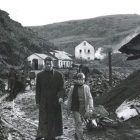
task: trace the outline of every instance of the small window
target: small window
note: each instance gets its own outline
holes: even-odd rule
[[[84,46],[86,46],[86,42],[84,42]]]
[[[86,49],[84,49],[85,54],[86,53]]]
[[[65,62],[63,62],[63,69],[65,66]]]
[[[80,53],[82,53],[82,50],[79,50]]]
[[[88,50],[88,53],[90,53],[90,50]]]

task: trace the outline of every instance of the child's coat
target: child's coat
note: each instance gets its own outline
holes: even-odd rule
[[[93,100],[92,95],[91,95],[89,86],[84,84],[84,86],[83,84],[84,88],[85,102],[85,112],[87,112],[88,113],[91,109],[92,111],[94,107],[93,106]],[[74,86],[71,86],[68,97],[67,108],[69,113],[71,110],[72,97]]]

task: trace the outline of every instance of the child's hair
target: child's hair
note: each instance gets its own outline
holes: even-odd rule
[[[76,79],[85,79],[85,77],[84,73],[79,73],[76,75]]]

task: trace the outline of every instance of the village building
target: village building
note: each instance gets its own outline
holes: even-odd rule
[[[72,55],[64,51],[61,51],[55,50],[55,52],[49,52],[56,58],[58,59],[56,61],[58,62],[55,62],[55,67],[60,68],[68,68],[72,67],[73,60],[71,59],[73,58],[70,58]]]
[[[73,63],[72,59],[69,57],[73,55],[66,53],[68,52],[60,51],[55,50],[55,52],[50,52],[50,54],[45,54],[35,53],[27,57],[26,61],[27,61],[30,66],[31,66],[33,70],[39,70],[43,69],[44,65],[44,59],[49,56],[50,57],[54,60],[54,67],[57,68],[68,68],[72,67],[72,63]]]
[[[78,46],[75,47],[75,58],[79,59],[90,60],[94,60],[95,58],[95,48],[90,44],[86,41],[81,42]]]
[[[27,60],[32,68],[32,69],[37,70],[41,70],[43,68],[44,64],[44,59],[48,56],[50,55],[44,54],[35,53],[33,54],[28,57],[27,56]],[[53,60],[57,60],[53,57],[51,55],[50,58],[51,56]]]

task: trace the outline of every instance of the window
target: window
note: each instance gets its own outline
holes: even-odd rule
[[[90,53],[90,50],[88,50],[88,53]]]
[[[82,53],[82,50],[79,50],[80,53]]]
[[[84,42],[84,46],[86,46],[86,42]]]
[[[85,54],[86,53],[86,49],[84,49]]]
[[[63,69],[65,66],[65,62],[63,60]]]

